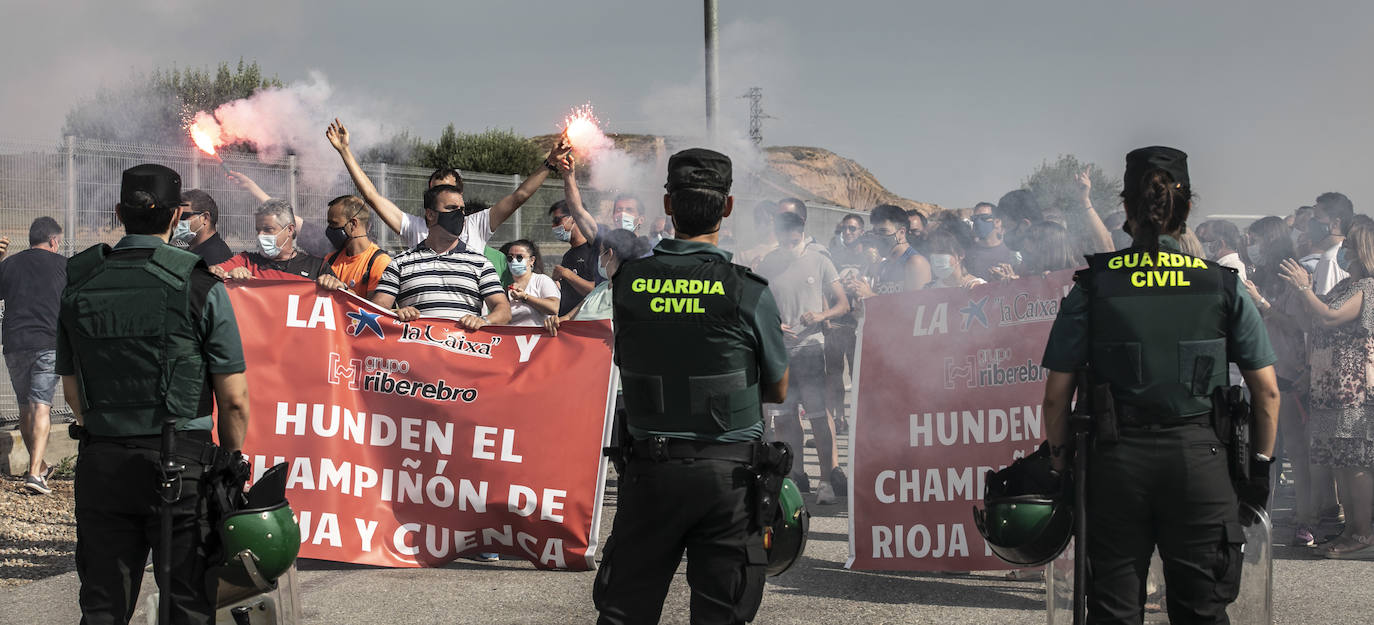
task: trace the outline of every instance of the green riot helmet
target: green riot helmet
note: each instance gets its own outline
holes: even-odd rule
[[[221,572],[221,582],[234,586],[256,589],[260,592],[270,592],[274,587],[274,583],[294,562],[300,547],[300,528],[285,497],[286,464],[282,463],[264,473],[248,494],[246,506],[226,517],[219,527],[226,560]]]
[[[801,555],[804,550],[809,529],[809,515],[798,487],[790,478],[784,478],[778,498],[778,510],[774,515],[773,523],[764,531],[764,545],[768,555],[766,573],[770,576],[777,576],[789,569]]]
[[[988,476],[983,509],[974,507],[973,513],[976,526],[994,553],[1004,561],[1018,566],[1029,567],[1043,565],[1058,556],[1066,547],[1071,537],[1073,528],[1072,508],[1063,493],[1059,478],[1051,470],[1048,445],[1044,444],[1035,453],[1016,461],[1009,467]]]

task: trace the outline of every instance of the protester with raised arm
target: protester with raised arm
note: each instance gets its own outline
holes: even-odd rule
[[[349,147],[350,133],[337,118],[328,128],[326,135],[331,144],[339,153],[349,174],[362,197],[384,223],[401,237],[407,247],[413,247],[425,239],[434,224],[429,218],[433,211],[426,211],[425,217],[412,215],[403,211],[392,201],[381,195],[359,164]],[[550,173],[557,170],[557,160],[570,151],[572,147],[565,141],[559,141],[550,151],[542,166],[528,176],[517,189],[494,204],[489,210],[466,214],[462,237],[466,250],[482,253],[493,232],[503,224],[538,190]],[[459,209],[466,205],[462,198],[463,180],[454,170],[451,185],[457,189]],[[438,181],[431,179],[431,188]]]

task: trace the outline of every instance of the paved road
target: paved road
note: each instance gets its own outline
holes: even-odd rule
[[[542,572],[519,560],[486,564],[462,560],[440,569],[382,569],[312,561],[302,563],[299,575],[306,623],[337,625],[532,624],[592,623],[596,616],[589,597],[594,573]],[[920,623],[1045,624],[1043,581],[1007,581],[1000,572],[955,576],[936,573],[847,571],[842,567],[848,550],[846,508],[841,505],[813,506],[812,535],[804,559],[787,574],[770,580],[756,624],[915,624]],[[1374,623],[1374,562],[1343,562],[1315,560],[1291,548],[1278,548],[1275,566],[1275,623],[1297,625]],[[0,625],[69,625],[80,619],[76,607],[77,580],[74,572],[0,592]],[[688,624],[685,569],[680,569],[668,597],[662,623]],[[608,536],[614,509],[611,493],[601,535]],[[808,451],[810,474],[818,475],[813,452]],[[142,608],[134,622],[148,622]],[[1284,516],[1282,496],[1276,516]],[[151,585],[151,574],[145,581],[145,596]]]

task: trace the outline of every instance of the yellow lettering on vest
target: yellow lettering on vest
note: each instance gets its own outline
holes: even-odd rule
[[[1179,270],[1162,271],[1158,270],[1138,271],[1133,273],[1131,277],[1131,284],[1137,288],[1156,287],[1184,287],[1191,286],[1191,282],[1185,278],[1183,271]]]
[[[675,288],[678,294],[685,294],[690,292],[689,287],[689,281],[684,279],[679,279],[675,281]]]
[[[725,292],[723,288],[723,284],[719,281],[712,281],[706,291],[706,294],[725,295]]]
[[[646,280],[643,278],[637,278],[632,281],[631,290],[634,292],[644,292],[646,289]]]
[[[657,297],[650,300],[650,308],[652,312],[658,313],[681,314],[689,313],[702,314],[707,313],[699,298]]]
[[[1141,254],[1140,259],[1139,266],[1142,268],[1147,267],[1151,267],[1155,266],[1155,262],[1153,257],[1148,254]]]
[[[1201,259],[1194,257],[1190,266],[1192,268],[1206,269],[1206,263]]]
[[[1121,257],[1114,257],[1109,260],[1107,265],[1109,269],[1118,269],[1122,268],[1123,261]]]
[[[1134,268],[1138,266],[1139,262],[1139,254],[1137,253],[1135,254],[1130,254],[1122,257],[1124,267],[1129,268]]]

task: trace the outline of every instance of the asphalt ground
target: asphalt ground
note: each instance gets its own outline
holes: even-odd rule
[[[524,561],[476,562],[461,559],[439,569],[386,569],[317,561],[301,561],[298,576],[304,623],[349,625],[502,624],[593,623],[597,617],[590,598],[594,572],[540,572]],[[808,624],[913,624],[917,623],[1046,624],[1044,581],[1005,579],[1005,572],[981,572],[959,576],[940,573],[848,571],[842,567],[848,553],[846,500],[820,507],[807,497],[814,518],[805,556],[785,575],[770,579],[755,623]],[[1314,625],[1374,622],[1374,562],[1315,560],[1307,550],[1283,546],[1275,548],[1274,623]],[[78,622],[76,573],[68,573],[0,591],[0,624],[30,625],[67,624]],[[680,568],[667,598],[661,623],[688,624],[685,566]],[[146,623],[153,577],[148,573],[134,623]],[[614,512],[614,488],[608,488],[601,532],[602,541],[608,536]],[[1280,491],[1274,517],[1282,519],[1291,514],[1291,492]],[[808,473],[819,476],[814,450],[807,450]],[[1281,525],[1275,531],[1276,541],[1286,540],[1292,530]],[[1152,613],[1150,622],[1165,622],[1161,615]]]

